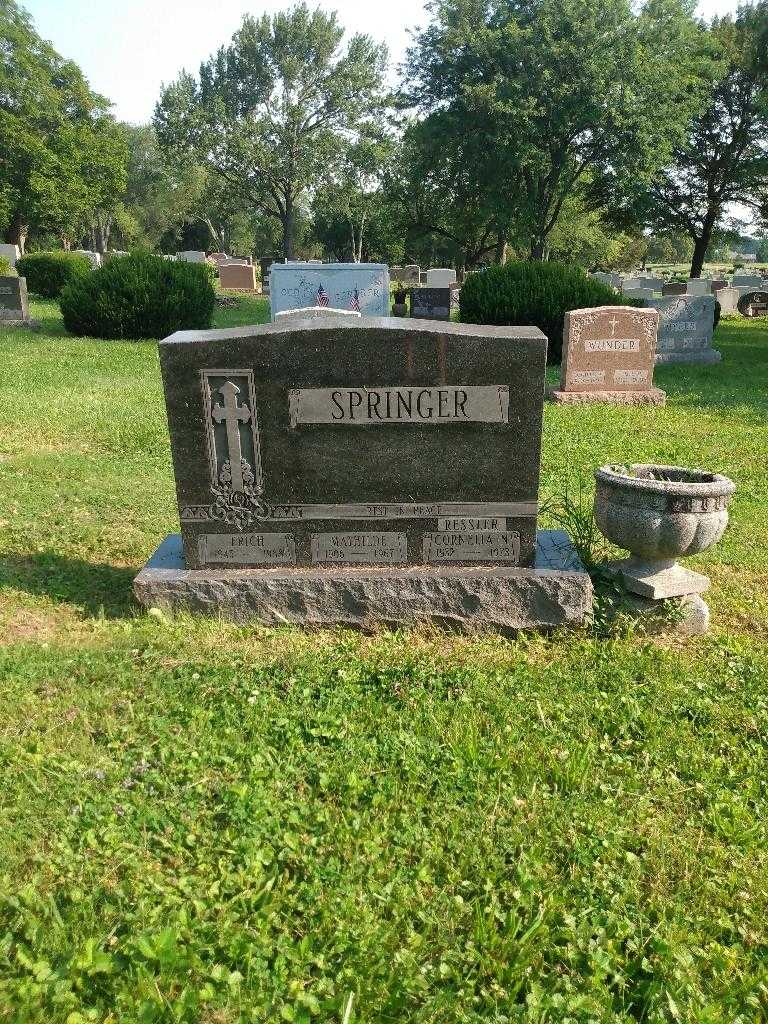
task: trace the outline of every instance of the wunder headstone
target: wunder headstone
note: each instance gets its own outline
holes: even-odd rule
[[[26,281],[25,277],[9,277],[0,277],[0,326],[36,326],[29,316],[28,299]]]
[[[411,290],[411,316],[418,319],[439,320],[446,321],[450,319],[451,305],[451,288],[415,288]]]
[[[273,321],[278,312],[291,309],[321,306],[358,311],[365,316],[389,316],[389,276],[387,266],[382,264],[344,263],[317,265],[302,263],[275,264],[271,266],[270,285],[270,298]]]
[[[560,387],[549,393],[556,402],[575,404],[590,402],[663,405],[666,399],[665,393],[652,385],[658,321],[657,311],[621,306],[608,306],[566,312]]]
[[[219,263],[219,281],[221,289],[230,289],[256,291],[256,269],[251,265],[228,263]]]
[[[763,290],[749,291],[739,297],[737,304],[737,308],[739,313],[748,318],[763,317],[768,316],[768,291]]]
[[[536,328],[495,327],[371,318],[348,323],[286,321],[263,326],[176,334],[159,344],[182,533],[165,541],[135,581],[135,594],[144,605],[205,612],[241,621],[368,627],[429,621],[459,629],[547,628],[581,621],[591,606],[591,585],[564,533],[536,531],[546,340]]]
[[[681,363],[709,364],[719,362],[722,358],[720,352],[712,348],[716,297],[710,295],[683,295],[649,300],[646,305],[660,313],[656,359],[656,364]]]

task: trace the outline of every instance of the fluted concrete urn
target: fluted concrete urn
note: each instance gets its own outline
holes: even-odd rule
[[[635,464],[628,466],[603,466],[595,472],[596,482],[595,516],[599,528],[611,542],[631,552],[631,557],[618,564],[627,590],[644,597],[661,599],[701,593],[709,587],[709,577],[678,566],[677,559],[700,553],[720,540],[728,524],[728,503],[736,488],[734,482],[720,474],[680,467],[649,464]]]

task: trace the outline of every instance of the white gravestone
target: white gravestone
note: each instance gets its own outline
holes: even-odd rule
[[[343,320],[360,318],[361,313],[353,310],[339,309],[328,307],[307,307],[281,311],[275,314],[275,322],[297,319],[328,319]]]
[[[652,299],[645,304],[649,307],[657,309],[660,314],[656,355],[656,363],[697,363],[706,364],[719,362],[722,358],[720,353],[711,347],[714,327],[715,297],[711,295],[684,295]]]
[[[332,263],[320,265],[305,263],[275,263],[271,265],[270,292],[272,319],[276,319],[278,312],[315,307],[356,312],[366,316],[389,316],[389,269],[385,264],[347,263]]]
[[[180,261],[196,263],[202,263],[206,262],[206,256],[205,252],[192,250],[194,251],[184,251],[176,253],[176,259]]]
[[[435,268],[427,271],[426,280],[426,286],[429,288],[448,288],[456,283],[457,279],[455,270],[451,268]]]
[[[20,257],[20,252],[18,246],[14,244],[0,243],[0,257],[5,257],[8,261],[12,269],[16,267],[16,262]]]
[[[715,299],[721,304],[721,314],[729,314],[737,312],[737,303],[741,293],[739,289],[731,287],[725,287],[715,291]]]

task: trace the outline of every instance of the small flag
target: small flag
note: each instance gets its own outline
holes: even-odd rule
[[[360,311],[359,292],[356,286],[351,300],[350,307],[353,311],[361,312]]]
[[[320,284],[317,294],[316,299],[316,305],[322,307],[329,307],[329,302],[330,302],[328,293],[323,288],[322,284]]]

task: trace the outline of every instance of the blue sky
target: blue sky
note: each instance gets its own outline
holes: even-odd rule
[[[51,41],[61,54],[79,63],[93,88],[113,100],[117,118],[138,123],[150,119],[162,83],[172,81],[183,67],[195,71],[202,60],[231,38],[245,12],[260,14],[291,6],[290,0],[167,0],[21,0],[34,19],[39,33]],[[363,31],[386,44],[394,62],[400,60],[408,43],[408,29],[426,22],[423,0],[318,0],[321,7],[336,11],[348,32]],[[699,13],[704,16],[735,10],[738,0],[700,0]]]

